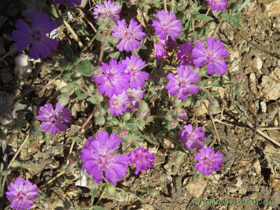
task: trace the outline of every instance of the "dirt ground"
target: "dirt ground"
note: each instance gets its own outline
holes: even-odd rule
[[[111,196],[106,193],[100,201],[100,205],[107,209],[122,210],[134,209],[153,210],[163,210],[234,209],[280,209],[280,176],[279,172],[280,154],[279,147],[270,141],[267,137],[274,139],[280,143],[279,129],[272,129],[279,126],[280,118],[277,112],[277,99],[267,93],[263,84],[265,76],[274,79],[280,69],[280,59],[271,55],[280,56],[280,24],[277,18],[267,18],[260,3],[253,0],[242,10],[242,28],[238,33],[230,28],[227,24],[223,23],[217,35],[224,43],[229,53],[227,61],[231,75],[243,74],[241,95],[233,100],[227,88],[212,88],[220,93],[219,98],[220,108],[214,119],[216,132],[203,101],[199,106],[187,109],[190,123],[197,126],[202,126],[206,134],[205,144],[209,146],[215,140],[214,149],[221,152],[224,156],[224,163],[221,170],[216,172],[209,176],[193,180],[193,171],[194,155],[189,152],[185,158],[180,158],[171,141],[167,139],[158,139],[156,146],[142,141],[137,143],[156,153],[155,166],[143,174],[135,175],[134,170],[130,168],[125,179],[117,184],[117,188],[133,190],[139,198],[147,186],[152,187],[158,192],[155,196],[147,195],[142,197],[143,201],[140,201],[132,195],[117,190],[116,196]],[[60,172],[60,168],[68,160],[77,161],[81,155],[79,151],[84,147],[84,141],[77,142],[74,148],[74,153],[69,155],[70,146],[75,133],[91,113],[93,106],[83,102],[70,104],[73,119],[77,122],[67,132],[31,140],[21,152],[17,160],[28,167],[14,168],[8,178],[9,182],[16,177],[22,176],[41,186]],[[48,201],[36,199],[34,209],[69,209],[86,208],[91,204],[91,191],[87,188],[89,184],[77,170],[67,175],[63,175],[41,190],[49,197]],[[0,154],[6,167],[9,163],[32,123],[39,123],[34,116],[41,105],[47,102],[55,102],[57,97],[60,92],[55,89],[59,84],[54,84],[43,90],[32,91],[23,98],[25,109],[30,113],[27,124],[20,132],[15,129],[1,136],[2,148]],[[16,52],[3,60],[0,64],[1,90],[11,93],[15,99],[19,94],[16,90],[19,86],[12,73]],[[17,13],[8,16],[4,13],[0,18],[0,27],[6,16],[10,19],[4,21],[0,35],[0,56],[4,55],[9,49],[10,42],[4,37],[9,35],[17,18]],[[47,84],[52,78],[48,76],[52,70],[46,69],[39,73],[39,79],[35,81],[34,85]],[[99,127],[85,127],[85,136],[91,136]],[[2,197],[0,209],[8,205],[8,200]],[[237,103],[246,109],[242,112],[236,112]],[[4,74],[12,76],[10,81],[5,81]],[[101,193],[99,189],[94,201],[96,202]],[[49,138],[49,145],[44,143]],[[3,149],[5,143],[7,147]],[[257,130],[265,135],[260,134]]]

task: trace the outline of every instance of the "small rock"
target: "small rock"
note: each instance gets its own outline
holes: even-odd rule
[[[261,109],[263,113],[266,113],[267,109],[266,103],[262,101],[260,104]]]
[[[74,186],[70,186],[67,190],[65,194],[71,198],[69,199],[75,199],[79,198],[81,193],[82,193],[82,189],[78,187]]]
[[[201,196],[207,184],[207,180],[206,182],[203,178],[200,178],[193,182],[191,180],[186,186],[187,191],[192,195],[198,198],[199,197]]]
[[[154,207],[150,204],[146,204],[148,205],[145,205],[137,209],[138,210],[154,210]]]
[[[268,18],[269,17],[276,17],[280,15],[280,0],[275,1],[270,3],[263,3],[262,6],[264,11],[264,15]]]
[[[270,137],[279,141],[280,139],[280,132],[277,130],[269,130],[267,131]]]
[[[262,82],[261,84],[257,86],[259,90],[260,95],[264,97],[268,100],[277,100],[280,96],[280,83],[267,76],[263,76],[262,78]]]
[[[257,174],[261,173],[261,167],[258,159],[256,159],[253,163],[253,167],[254,167]]]
[[[257,81],[255,73],[251,73],[249,77],[249,86],[253,94],[257,95],[258,91],[257,92],[256,81]]]
[[[266,186],[262,186],[261,188],[261,192],[264,196],[268,196],[267,197],[271,195],[272,189],[271,188]]]
[[[175,177],[174,179],[175,183],[176,195],[177,197],[181,196],[182,192],[182,178],[180,175],[179,177]]]
[[[13,80],[13,77],[9,70],[7,68],[3,68],[1,69],[0,70],[0,81],[5,84],[6,84]]]
[[[251,65],[255,71],[260,72],[262,68],[262,64],[263,64],[261,60],[257,55],[252,61],[252,64]]]
[[[154,166],[161,165],[159,164],[164,164],[165,162],[165,157],[161,156],[157,156],[157,154],[155,157]]]
[[[275,80],[280,82],[280,67],[276,67],[272,73],[270,74],[271,78]]]
[[[271,172],[269,180],[270,187],[271,186],[277,194],[278,193],[280,192],[280,177],[278,177],[274,176]]]
[[[5,22],[5,21],[9,18],[1,15],[0,16],[0,30],[1,30]]]

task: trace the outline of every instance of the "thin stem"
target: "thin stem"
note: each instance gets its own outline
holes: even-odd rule
[[[96,205],[98,205],[105,193],[107,189],[106,186],[105,187],[97,202]]]
[[[74,86],[77,88],[88,95],[88,96],[95,97],[95,96],[91,94],[87,91],[81,87],[77,85],[78,86]]]
[[[119,188],[115,187],[115,189],[119,190],[132,195],[138,199],[143,202],[143,201],[144,200],[139,197],[135,195],[134,194],[124,190],[124,189]]]
[[[97,66],[101,66],[100,65],[102,61],[103,56],[105,47],[107,40],[107,35],[105,38],[105,34],[103,29],[102,33],[104,38],[102,45],[100,54]]]
[[[7,168],[8,169],[9,169],[16,158],[21,150],[22,150],[23,147],[29,138],[29,133],[26,138],[17,152],[14,156]]]
[[[45,187],[45,186],[49,184],[59,177],[65,173],[65,171],[63,171],[61,172],[50,180],[46,183],[44,184],[40,187],[41,189]]]
[[[223,10],[223,13],[222,18],[219,24],[214,33],[213,37],[215,37],[215,36],[223,21],[224,20],[225,10]]]
[[[85,128],[85,127],[90,120],[93,116],[95,111],[96,106],[95,106],[92,112],[88,118],[82,126],[79,131],[80,131]],[[69,153],[72,153],[76,139],[75,137],[71,145]]]
[[[171,10],[173,14],[174,12],[174,7],[175,3],[174,0],[172,0],[171,5]]]
[[[9,52],[5,54],[5,55],[0,58],[0,62],[8,56],[13,53],[17,50],[16,47],[13,46],[9,51]]]
[[[70,32],[73,36],[75,41],[77,42],[81,49],[85,48],[84,47],[83,43],[79,40],[79,38],[72,28],[67,22],[67,20],[66,22],[63,18],[63,22],[67,28],[68,28]]]
[[[183,99],[182,102],[180,104],[174,111],[175,113],[184,103]]]
[[[215,123],[213,119],[212,115],[209,114],[211,120],[215,130],[219,143],[220,143],[220,140],[219,135],[217,131]],[[215,139],[211,144],[209,147],[212,147],[216,141],[216,137]]]
[[[198,27],[202,27],[201,26],[203,22],[204,21],[201,21]],[[207,16],[209,12],[211,7],[209,7],[208,12],[207,10],[206,14]]]
[[[164,0],[164,10],[167,11],[167,7],[166,0]]]

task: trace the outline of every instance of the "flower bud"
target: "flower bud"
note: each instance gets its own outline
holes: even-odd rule
[[[115,196],[116,192],[115,186],[110,183],[107,183],[106,188],[107,186],[107,190],[110,195]]]
[[[124,138],[126,137],[129,131],[127,130],[122,130],[121,133],[121,137]]]
[[[241,80],[243,76],[242,74],[237,74],[236,77],[237,80]]]
[[[103,69],[99,66],[97,67],[96,67],[94,71],[94,75],[98,77],[102,75]]]
[[[219,105],[218,101],[211,96],[208,97],[210,103],[209,103],[208,107],[208,111],[210,115],[212,115],[216,114],[216,113],[218,109]]]
[[[144,111],[148,109],[148,106],[146,102],[142,100],[140,101],[139,102],[139,106],[141,111]]]

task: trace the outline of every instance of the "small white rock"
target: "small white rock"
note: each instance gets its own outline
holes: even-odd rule
[[[18,79],[27,79],[30,75],[32,71],[32,65],[29,59],[28,55],[24,54],[19,54],[15,59],[15,67],[14,72]]]

